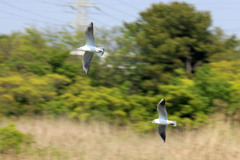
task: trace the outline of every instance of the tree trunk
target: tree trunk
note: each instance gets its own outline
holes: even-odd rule
[[[192,69],[193,71],[192,66],[191,64],[192,60],[190,56],[189,55],[186,59],[186,72],[188,73],[192,73]]]

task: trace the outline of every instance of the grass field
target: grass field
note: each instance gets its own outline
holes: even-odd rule
[[[166,144],[162,143],[157,133],[157,132],[151,134],[141,135],[134,132],[131,129],[103,124],[91,124],[89,125],[62,119],[58,120],[38,119],[30,119],[22,118],[18,120],[10,121],[15,123],[17,129],[25,133],[32,133],[35,137],[36,143],[25,151],[17,155],[10,152],[9,154],[0,155],[0,160],[240,160],[240,131],[239,126],[232,127],[233,125],[229,123],[217,120],[207,126],[200,129],[188,131],[181,131],[177,128],[168,130]],[[6,121],[0,123],[0,126],[8,124]]]

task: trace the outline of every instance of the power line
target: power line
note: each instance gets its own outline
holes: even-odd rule
[[[44,23],[49,23],[46,21],[44,21],[31,18],[24,16],[19,15],[12,12],[3,10],[1,9],[0,11],[5,11],[3,12],[13,16],[21,18],[28,19],[32,21]],[[52,25],[65,26],[62,24],[58,24],[51,23]]]
[[[109,26],[109,25],[95,18],[90,18],[95,20],[93,21],[95,21],[105,26]]]
[[[120,3],[130,8],[137,10],[139,10],[139,9],[132,6],[132,5],[121,0],[118,0]]]
[[[113,20],[120,21],[118,20],[122,21],[123,20],[119,18],[109,14],[102,10],[99,11],[101,12],[105,15],[113,19]]]
[[[63,4],[51,2],[44,0],[36,0],[41,2],[47,4],[49,4],[57,6],[65,7],[68,6]]]
[[[102,2],[100,3],[104,5],[104,6],[108,6],[108,10],[109,9],[120,12],[121,13],[128,16],[132,17],[136,19],[137,17],[133,15],[130,14],[118,9],[118,8],[113,7],[106,3]]]
[[[16,9],[20,10],[24,12],[29,13],[34,15],[39,16],[43,18],[47,18],[57,22],[63,22],[61,21],[56,19],[46,16],[34,13],[35,12],[31,12],[29,11],[16,6],[2,0],[0,2],[4,3],[4,4]]]
[[[76,0],[76,1],[69,4],[69,5],[72,9],[76,10],[76,17],[74,21],[71,25],[73,28],[83,30],[88,24],[88,19],[87,17],[88,13],[87,8],[90,7],[98,8],[97,6],[91,3],[87,0]]]

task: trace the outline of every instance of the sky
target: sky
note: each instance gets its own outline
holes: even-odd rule
[[[25,27],[33,26],[39,28],[44,28],[59,29],[63,27],[67,27],[74,22],[76,15],[76,10],[73,9],[68,5],[78,0],[0,0],[0,34],[8,34],[14,31],[23,31]],[[89,7],[87,17],[89,22],[93,21],[96,27],[101,27],[110,28],[114,26],[121,26],[125,22],[131,22],[139,18],[139,12],[144,11],[148,8],[150,8],[153,3],[169,3],[173,0],[86,0],[96,6],[94,7]],[[239,39],[240,35],[240,0],[186,0],[184,1],[195,6],[197,10],[204,11],[209,11],[211,14],[213,23],[213,27],[221,27],[227,35],[236,34]]]

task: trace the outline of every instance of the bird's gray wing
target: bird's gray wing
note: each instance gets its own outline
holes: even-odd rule
[[[91,46],[95,46],[95,40],[94,36],[93,23],[91,22],[87,28],[85,32],[86,44],[86,45]]]
[[[85,51],[84,55],[83,56],[82,63],[83,61],[83,69],[86,73],[87,75],[90,69],[91,62],[94,55],[94,53],[92,52]]]
[[[158,132],[162,141],[164,142],[162,143],[165,143],[166,137],[166,133],[167,125],[160,125],[159,123],[158,128]]]
[[[165,99],[162,99],[159,103],[157,107],[157,109],[159,116],[160,119],[165,119],[166,121],[168,117],[167,116],[166,106],[165,103]]]

